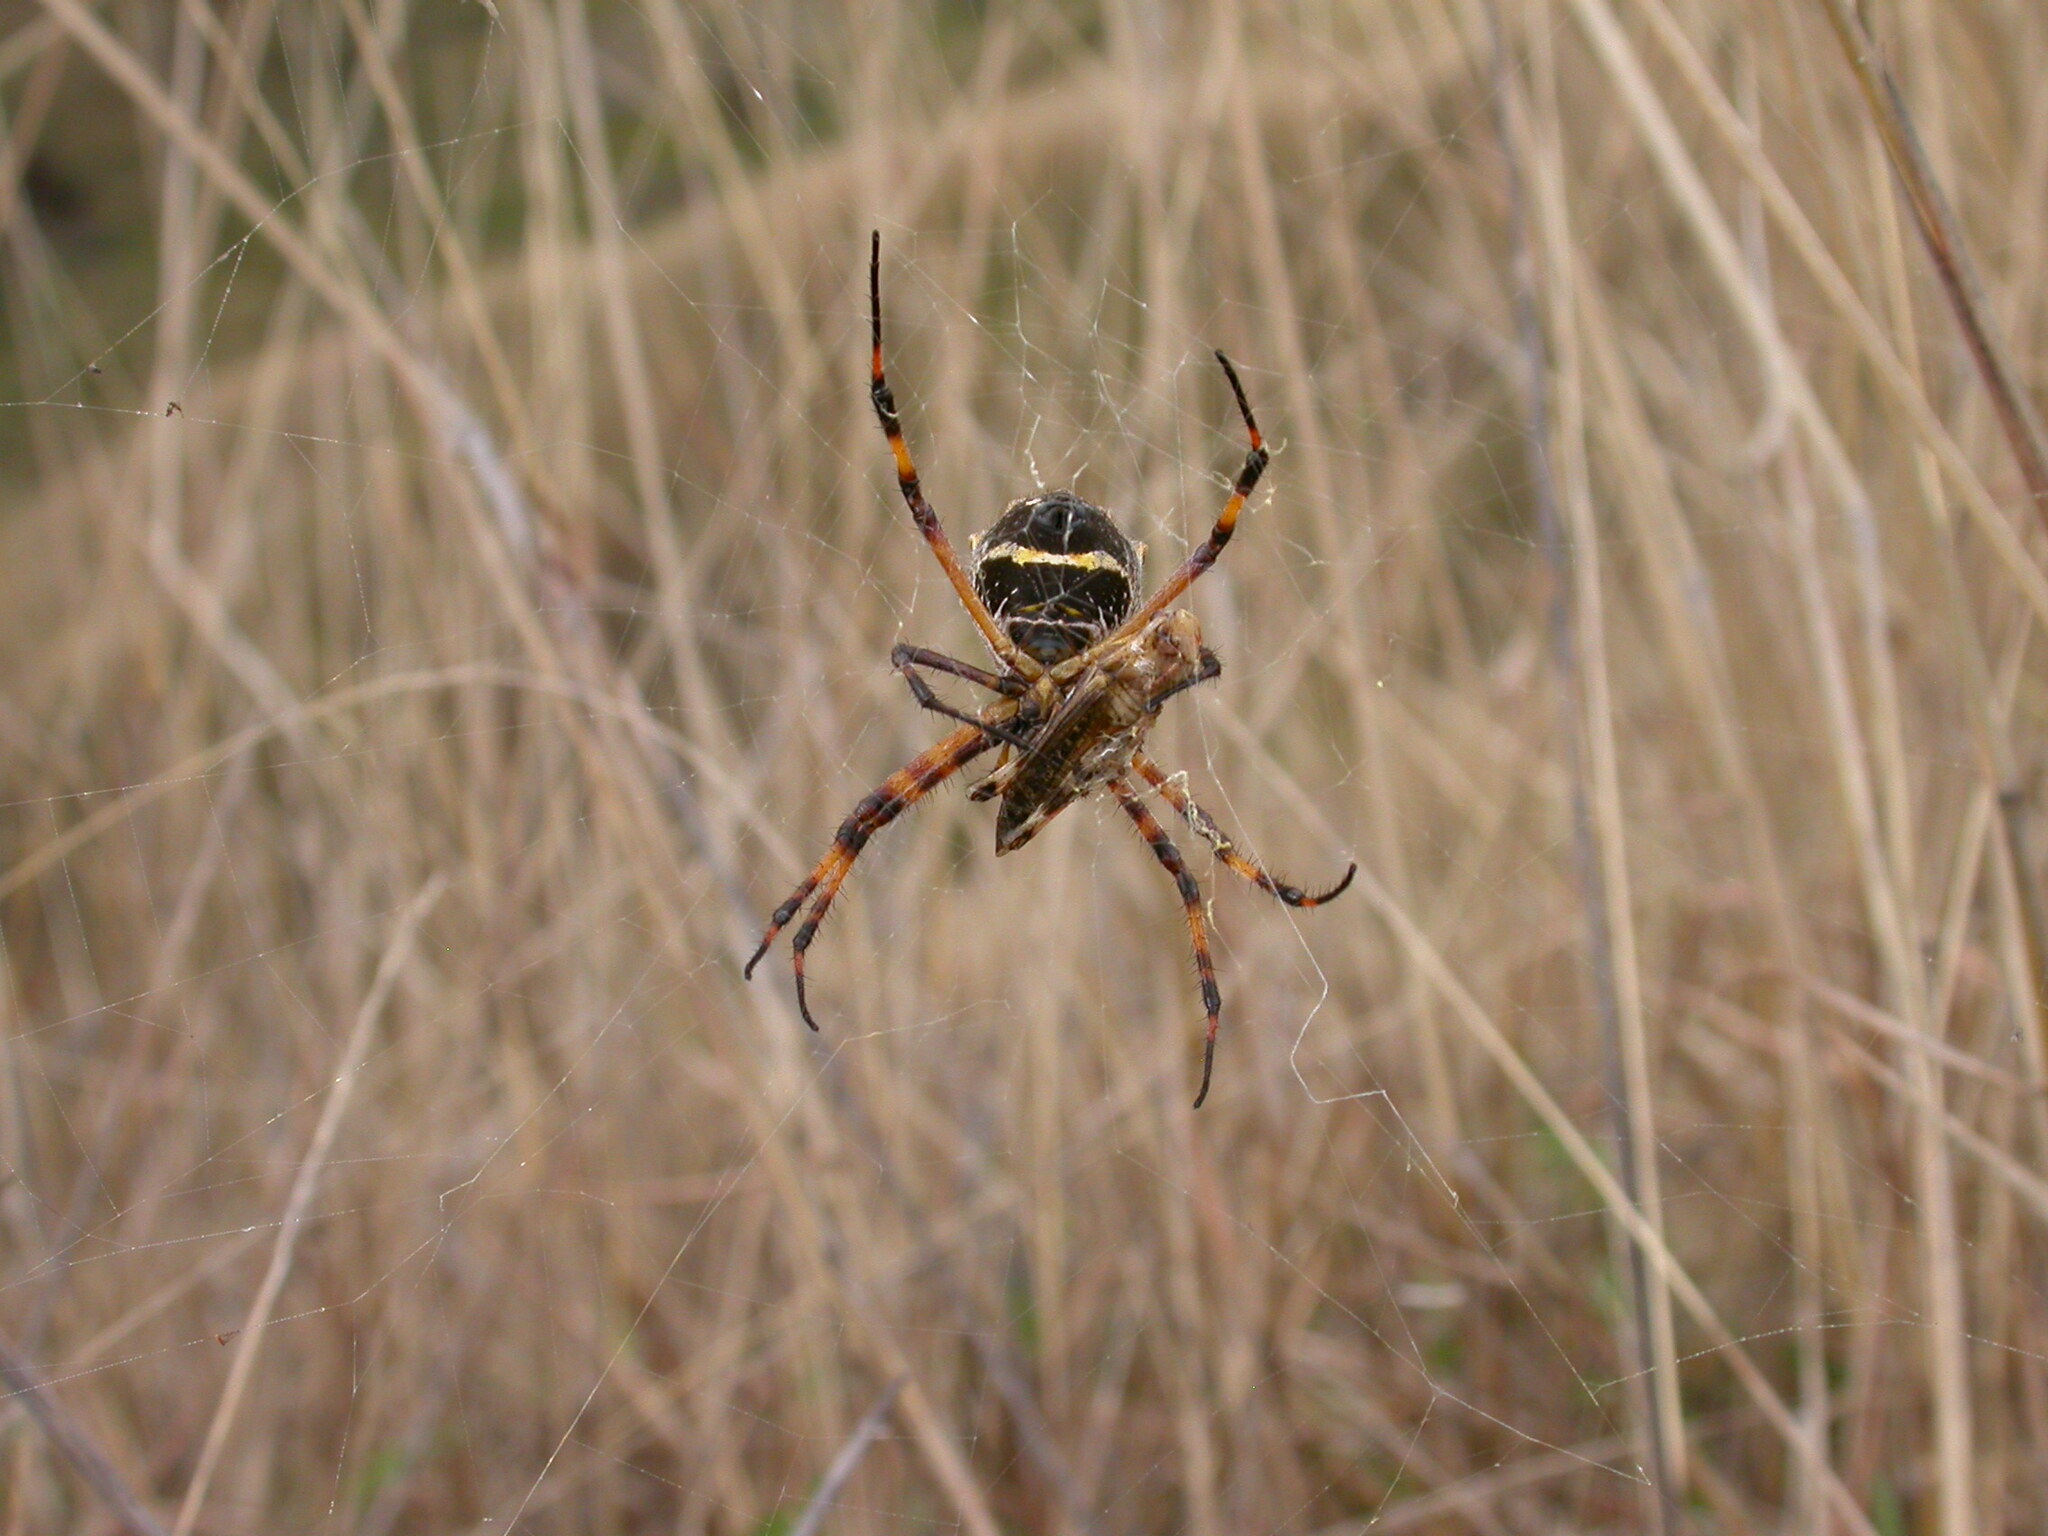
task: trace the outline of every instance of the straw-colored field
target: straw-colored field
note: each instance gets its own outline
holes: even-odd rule
[[[0,1531],[701,1533],[2026,1533],[2048,1528],[2048,1033],[2044,1035],[2048,542],[2020,454],[2048,331],[2048,23],[2038,0],[1874,0],[1866,15],[1982,283],[1974,314],[2019,381],[2002,417],[1821,0],[1365,0],[1339,5],[689,3],[45,0],[0,12],[0,494]],[[1235,358],[1275,456],[1221,563],[1188,597],[1225,672],[1167,707],[1150,748],[1255,853],[1304,886],[1361,868],[1336,904],[1289,911],[1231,875],[1155,795],[1209,896],[1225,1010],[1213,1093],[1193,1111],[1203,1020],[1176,890],[1110,800],[1078,805],[1012,858],[957,781],[872,841],[807,961],[815,1036],[797,1018],[787,934],[743,983],[761,926],[865,792],[947,731],[888,668],[897,641],[986,657],[906,512],[866,395],[868,230],[881,230],[891,378],[927,489],[958,544],[1032,487],[1073,485],[1149,543],[1154,582],[1208,531],[1245,447],[1212,347]]]

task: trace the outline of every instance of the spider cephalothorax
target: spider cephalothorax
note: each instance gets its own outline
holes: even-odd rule
[[[827,854],[776,911],[744,973],[749,977],[776,937],[808,900],[810,909],[791,942],[799,1011],[814,1030],[805,995],[805,953],[859,854],[873,835],[987,750],[1002,748],[1000,764],[969,795],[975,801],[998,798],[997,853],[1019,848],[1066,806],[1099,788],[1108,788],[1176,883],[1189,927],[1208,1025],[1197,1109],[1208,1094],[1221,1008],[1199,884],[1131,781],[1133,773],[1158,792],[1231,870],[1292,907],[1314,907],[1348,887],[1355,865],[1329,890],[1312,894],[1277,880],[1240,851],[1179,783],[1143,754],[1144,737],[1168,698],[1221,672],[1192,612],[1169,606],[1217,560],[1267,462],[1267,453],[1235,369],[1217,352],[1251,442],[1234,487],[1210,534],[1141,606],[1143,546],[1128,539],[1106,512],[1063,490],[1019,500],[973,542],[974,567],[964,566],[922,491],[883,369],[877,233],[870,248],[871,397],[892,452],[905,504],[955,592],[1003,668],[995,673],[932,651],[898,644],[891,656],[920,706],[961,723],[960,728],[885,780],[842,823]],[[960,678],[998,696],[974,714],[943,702],[918,669]]]

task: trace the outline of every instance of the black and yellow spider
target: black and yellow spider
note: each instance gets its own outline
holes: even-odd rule
[[[998,674],[925,649],[898,644],[890,657],[920,706],[960,722],[960,728],[892,774],[844,819],[826,855],[775,912],[744,974],[749,977],[778,934],[815,893],[808,915],[792,939],[793,968],[800,1013],[815,1031],[805,995],[805,953],[861,850],[876,833],[981,754],[1002,747],[1000,765],[969,794],[974,801],[998,798],[996,853],[1019,848],[1068,804],[1105,785],[1176,882],[1190,931],[1207,1023],[1198,1109],[1209,1092],[1221,1008],[1199,886],[1181,854],[1134,788],[1132,773],[1154,787],[1230,869],[1289,906],[1314,908],[1348,888],[1355,865],[1329,890],[1311,894],[1277,880],[1236,848],[1213,819],[1140,749],[1166,700],[1222,671],[1192,612],[1167,607],[1216,562],[1269,458],[1231,362],[1217,351],[1251,441],[1230,497],[1207,538],[1142,606],[1134,607],[1142,581],[1143,546],[1128,540],[1106,512],[1063,490],[1019,500],[971,544],[973,569],[964,566],[922,491],[883,367],[878,231],[870,244],[871,398],[894,456],[900,488],[918,529],[1003,669]],[[976,714],[939,700],[919,668],[960,678],[999,696]]]

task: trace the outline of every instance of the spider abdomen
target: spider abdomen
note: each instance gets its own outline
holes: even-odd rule
[[[1107,513],[1067,491],[1056,491],[1014,502],[988,530],[974,538],[974,589],[1013,643],[1042,665],[1051,666],[1081,652],[1111,631],[1131,613],[1142,578],[1143,547],[1127,538]]]

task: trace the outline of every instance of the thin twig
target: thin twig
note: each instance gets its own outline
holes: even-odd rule
[[[1985,1064],[1974,1056],[1909,1025],[1894,1014],[1837,987],[1819,977],[1801,973],[1790,978],[1842,1018],[1852,1020],[1889,1037],[1928,1052],[1949,1069],[2009,1092],[2032,1094],[2048,1093],[2048,1084],[2023,1079]]]
[[[1674,1295],[1762,1415],[1791,1451],[1806,1461],[1839,1525],[1858,1536],[1878,1536],[1877,1530],[1815,1442],[1658,1231],[1650,1224],[1578,1127],[1425,933],[1368,871],[1361,870],[1356,887],[1425,976],[1458,1023],[1557,1140],[1568,1159],[1635,1243],[1653,1255],[1670,1282]]]
[[[165,1536],[164,1527],[151,1515],[89,1435],[62,1408],[36,1370],[5,1336],[0,1334],[0,1383],[7,1397],[19,1403],[64,1462],[90,1487],[132,1536]]]
[[[1987,320],[1982,288],[1950,207],[1933,175],[1898,86],[1859,20],[1843,0],[1824,0],[1824,10],[1868,105],[1871,116],[1972,355],[1988,389],[2037,514],[2048,525],[2048,454],[2040,421],[2020,388],[1995,330]]]
[[[1587,962],[1601,1024],[1609,1080],[1608,1093],[1622,1186],[1640,1211],[1644,1208],[1644,1161],[1655,1149],[1639,1145],[1623,1051],[1624,1024],[1608,881],[1597,841],[1582,733],[1587,729],[1590,710],[1580,660],[1581,640],[1574,594],[1574,547],[1559,502],[1551,461],[1547,349],[1536,298],[1536,261],[1521,126],[1515,120],[1515,85],[1497,0],[1487,0],[1485,8],[1493,51],[1493,104],[1496,131],[1505,163],[1512,246],[1512,289],[1527,408],[1526,449],[1542,545],[1552,584],[1549,619],[1553,661],[1560,675],[1560,703],[1570,796],[1574,868],[1587,923]],[[1642,1414],[1650,1449],[1653,1518],[1660,1533],[1673,1530],[1677,1515],[1673,1474],[1677,1461],[1652,1371],[1664,1362],[1654,1344],[1652,1278],[1647,1253],[1631,1243],[1628,1252],[1637,1369],[1648,1379]]]
[[[897,1377],[886,1388],[857,1425],[829,1466],[803,1513],[790,1532],[790,1536],[816,1536],[844,1487],[881,1433],[885,1422],[905,1384],[907,1377]]]
[[[1839,0],[1824,0],[1826,15],[1863,94],[1902,191],[2000,422],[2037,515],[2048,524],[2048,445],[2030,397],[2018,384],[2000,335],[1989,317],[1980,280],[1949,203],[1935,179],[1904,98],[1859,18]],[[2036,1024],[2048,1013],[2048,912],[2036,873],[2039,863],[2027,814],[2030,796],[2019,783],[1995,724],[1988,738],[1994,755],[2001,829],[2007,845],[2019,913],[2026,936]]]
[[[255,1367],[266,1328],[291,1267],[296,1243],[315,1189],[353,1093],[363,1059],[397,980],[410,958],[419,927],[446,888],[446,878],[438,874],[429,879],[400,914],[345,1045],[330,1092],[287,1199],[268,1268],[240,1330],[237,1351],[171,1536],[188,1536],[198,1519],[242,1398]]]

